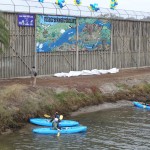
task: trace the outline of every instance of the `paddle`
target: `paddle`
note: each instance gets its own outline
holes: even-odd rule
[[[52,116],[45,114],[44,113],[44,117],[49,118]],[[60,115],[59,118],[61,121],[63,119],[63,115]]]
[[[62,120],[63,119],[63,115],[60,115],[59,119]]]
[[[60,136],[60,129],[56,129],[58,130],[57,137]]]
[[[60,136],[60,129],[58,129],[57,137],[58,136]],[[63,119],[63,115],[60,115],[59,119],[62,120]]]
[[[52,116],[45,114],[44,113],[44,117],[49,118]]]
[[[46,114],[44,114],[44,117],[48,118],[52,117],[50,115]],[[63,119],[63,115],[60,115],[59,118],[59,120],[62,120]],[[48,120],[47,120],[48,122],[50,121]]]

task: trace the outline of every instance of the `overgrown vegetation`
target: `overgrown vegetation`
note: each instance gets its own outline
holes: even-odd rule
[[[4,51],[4,49],[8,47],[9,45],[9,30],[8,25],[9,25],[7,21],[4,17],[4,14],[0,13],[0,53]]]
[[[142,101],[146,100],[146,96],[149,97],[150,93],[150,84],[146,83],[145,83],[137,85],[131,88],[125,85],[118,85],[118,92],[114,94],[105,94],[105,95],[96,87],[92,87],[90,88],[90,92],[79,92],[76,90],[72,90],[65,92],[57,93],[51,89],[47,87],[42,87],[36,88],[36,89],[31,87],[20,85],[15,85],[4,87],[0,89],[0,131],[2,132],[6,130],[4,129],[12,128],[14,129],[20,127],[25,123],[27,122],[29,118],[34,117],[42,117],[46,113],[52,115],[56,111],[57,111],[67,116],[69,113],[77,110],[80,108],[87,106],[100,104],[104,102],[115,102],[118,100],[126,99],[127,100],[135,100]]]

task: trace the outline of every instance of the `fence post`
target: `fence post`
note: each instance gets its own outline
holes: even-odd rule
[[[140,59],[141,47],[141,22],[140,22],[139,35],[139,47],[138,60],[138,69],[140,66]]]
[[[110,70],[112,67],[112,57],[113,45],[113,24],[111,19],[111,45],[110,58]]]
[[[36,13],[35,15],[35,50],[34,63],[35,69],[38,70],[37,67],[37,57],[36,44],[36,26],[37,22],[36,24],[37,17],[36,19]]]
[[[76,18],[76,71],[78,71],[79,59],[78,46],[78,37],[79,39],[78,34],[78,18]]]

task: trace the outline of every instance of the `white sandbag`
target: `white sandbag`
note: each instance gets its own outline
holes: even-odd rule
[[[61,73],[57,73],[53,75],[56,77],[70,77],[74,76],[87,75],[98,75],[110,73],[115,73],[119,72],[119,69],[115,68],[113,68],[109,70],[100,70],[94,69],[90,71],[90,70],[75,71],[71,71],[68,73],[62,73],[64,72]]]

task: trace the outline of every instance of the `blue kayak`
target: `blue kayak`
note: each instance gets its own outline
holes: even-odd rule
[[[139,108],[141,108],[145,109],[150,110],[150,106],[148,105],[143,104],[139,102],[134,101],[133,103],[134,105],[135,106]]]
[[[50,120],[52,119],[38,118],[32,118],[28,121],[31,121],[29,122],[37,125],[46,126],[52,127],[52,122]],[[71,120],[61,120],[61,122],[59,124],[60,127],[67,127],[78,126],[79,124],[79,122]]]
[[[45,134],[59,134],[57,133],[64,134],[68,134],[77,133],[86,132],[87,131],[87,127],[85,126],[76,126],[72,127],[62,127],[61,130],[57,131],[59,130],[55,130],[52,128],[36,128],[32,130],[34,133]]]

